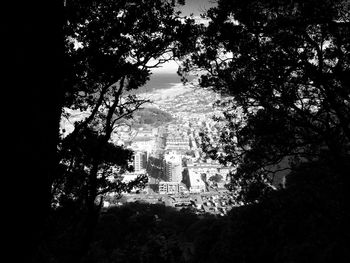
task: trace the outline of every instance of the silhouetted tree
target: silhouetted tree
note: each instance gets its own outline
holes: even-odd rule
[[[64,101],[63,118],[70,115],[65,109],[72,109],[86,112],[88,116],[82,120],[74,123],[74,130],[66,136],[62,134],[62,140],[58,146],[60,161],[59,172],[52,185],[53,207],[65,210],[63,205],[74,203],[75,213],[85,219],[81,229],[81,253],[85,253],[90,243],[93,231],[102,203],[103,194],[110,192],[120,193],[145,184],[147,178],[143,176],[128,184],[121,182],[123,171],[129,169],[128,164],[132,156],[132,152],[120,146],[113,145],[110,140],[113,131],[119,126],[147,101],[128,92],[145,84],[149,79],[152,69],[174,58],[171,52],[173,43],[183,34],[181,30],[183,23],[175,11],[176,1],[135,1],[131,0],[117,1],[106,0],[100,1],[83,1],[75,0],[66,2],[66,23],[64,27],[65,39],[65,73],[64,86],[66,91]],[[77,258],[81,257],[78,251]],[[101,199],[97,200],[98,195]]]
[[[223,233],[215,244],[215,249],[212,250],[212,258],[219,258],[214,262],[259,262],[263,261],[278,262],[327,262],[331,261],[346,262],[350,259],[347,250],[348,235],[344,229],[346,228],[347,214],[345,194],[347,189],[343,183],[343,174],[329,166],[328,155],[315,162],[304,163],[287,176],[290,177],[288,188],[273,192],[258,203],[239,207],[231,210],[228,216],[229,220]]]
[[[204,136],[203,141],[205,151],[223,163],[238,166],[237,172],[232,175],[232,189],[239,190],[248,202],[258,199],[261,194],[274,188],[272,182],[274,175],[280,171],[293,169],[296,164],[304,161],[318,159],[324,150],[334,157],[333,167],[344,166],[344,161],[349,153],[350,131],[350,89],[349,85],[350,39],[350,27],[349,2],[340,0],[309,1],[261,1],[257,0],[241,1],[220,0],[218,6],[207,11],[208,26],[198,26],[192,31],[198,33],[198,38],[193,37],[193,45],[181,46],[178,53],[192,51],[180,72],[196,71],[201,74],[200,85],[205,88],[209,88],[221,93],[224,97],[218,104],[224,108],[223,116],[216,119],[222,123],[222,131],[218,147],[213,147],[209,139]]]
[[[138,203],[130,203],[121,207],[111,208],[106,211],[100,218],[92,248],[87,258],[87,262],[185,262],[185,234],[190,226],[199,220],[195,214],[184,211],[177,211],[173,208],[162,205],[154,205]]]

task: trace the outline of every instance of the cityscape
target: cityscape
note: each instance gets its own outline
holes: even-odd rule
[[[145,124],[138,127],[122,126],[113,133],[112,139],[115,144],[126,146],[134,151],[134,156],[131,164],[134,168],[134,172],[128,172],[123,175],[126,182],[133,180],[140,175],[147,175],[148,183],[145,189],[136,189],[131,193],[125,193],[121,200],[115,198],[112,192],[105,198],[104,206],[109,207],[115,205],[121,205],[126,202],[133,202],[160,203],[180,209],[187,207],[193,209],[197,214],[208,213],[224,216],[232,207],[240,205],[235,199],[234,193],[228,191],[224,185],[230,182],[229,172],[234,170],[234,167],[226,167],[207,157],[201,149],[201,132],[205,132],[212,141],[218,137],[220,128],[217,122],[213,120],[212,116],[220,114],[220,110],[215,108],[213,103],[219,99],[219,95],[205,89],[196,89],[194,84],[169,83],[170,87],[158,88],[140,95],[153,101],[146,107],[155,108],[171,115],[171,120],[159,125]]]
[[[219,122],[213,120],[212,116],[218,116],[221,112],[219,108],[214,107],[214,104],[221,96],[209,90],[196,88],[195,81],[184,85],[178,81],[179,77],[173,74],[158,74],[144,89],[140,89],[138,96],[151,101],[144,106],[147,114],[152,113],[153,115],[148,116],[134,114],[132,121],[127,125],[122,125],[115,129],[111,137],[112,144],[125,146],[134,152],[133,159],[130,164],[133,168],[133,172],[126,172],[122,175],[124,182],[129,182],[141,175],[147,175],[148,183],[144,189],[134,189],[129,193],[123,193],[122,199],[113,191],[104,197],[103,207],[118,206],[128,202],[139,202],[164,204],[178,209],[189,208],[198,214],[207,213],[224,216],[232,207],[241,205],[236,201],[235,194],[224,186],[230,181],[229,172],[234,171],[234,167],[227,167],[208,157],[201,149],[202,138],[200,134],[204,132],[213,143],[217,140],[220,130]],[[69,113],[69,121],[63,118],[61,125],[64,129],[64,133],[68,134],[74,129],[72,123],[87,116],[87,113],[74,111],[67,109]],[[160,121],[155,121],[157,114],[161,116]],[[110,181],[116,180],[112,175]],[[147,122],[147,118],[152,120]]]

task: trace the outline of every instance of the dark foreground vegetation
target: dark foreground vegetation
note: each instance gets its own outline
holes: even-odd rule
[[[10,259],[15,262],[261,262],[350,262],[345,243],[349,240],[345,202],[349,188],[350,118],[350,8],[348,0],[246,0],[218,0],[218,6],[207,11],[208,26],[196,24],[194,19],[182,17],[175,9],[185,1],[137,0],[69,0],[28,2],[24,4],[6,2],[13,12],[4,21],[4,60],[6,64],[4,98],[12,104],[3,110],[6,135],[2,140],[11,144],[5,151],[5,166],[11,170],[2,177],[11,181],[3,186],[10,191],[3,203],[10,204],[3,217],[14,224],[6,241],[16,248]],[[151,70],[174,58],[185,61],[179,71],[185,81],[187,73],[200,73],[199,86],[223,94],[223,100],[217,104],[224,109],[223,117],[217,120],[223,125],[220,139],[214,146],[204,133],[202,148],[208,155],[224,164],[237,166],[237,173],[231,174],[230,190],[238,192],[245,205],[234,209],[226,217],[216,218],[209,216],[200,219],[189,211],[178,212],[165,207],[134,204],[105,211],[101,210],[104,194],[112,192],[120,194],[145,185],[147,178],[141,177],[129,183],[122,183],[122,172],[132,169],[128,164],[132,156],[132,151],[110,143],[111,133],[147,102],[129,92],[145,85],[150,78]],[[73,132],[64,138],[60,133],[59,124],[64,107],[91,111],[87,118],[76,123]],[[278,187],[272,185],[273,177],[283,171],[288,173],[285,183]],[[26,260],[14,260],[23,255]]]
[[[328,170],[326,163],[316,163],[311,166],[305,166],[295,173],[286,189],[268,195],[260,203],[239,207],[232,209],[228,215],[223,217],[214,217],[213,215],[197,216],[189,209],[178,210],[162,205],[154,205],[142,203],[132,203],[119,207],[111,208],[101,213],[92,244],[87,256],[81,262],[209,262],[346,262],[349,258],[347,248],[348,235],[346,231],[344,187],[339,180],[340,172]],[[51,262],[67,262],[74,258],[74,253],[79,250],[79,231],[62,231],[63,226],[54,222],[51,232],[52,237],[47,244],[52,254],[47,255]],[[54,219],[67,216],[63,214],[55,214]]]

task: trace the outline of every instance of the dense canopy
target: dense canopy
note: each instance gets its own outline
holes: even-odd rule
[[[335,0],[313,1],[261,1],[257,0],[243,1],[223,1],[218,1],[218,7],[210,9],[207,13],[210,26],[201,28],[191,54],[187,59],[181,72],[196,71],[201,74],[200,85],[205,88],[210,88],[224,95],[221,105],[224,110],[224,117],[220,119],[224,124],[219,147],[214,149],[208,142],[204,147],[213,158],[238,166],[238,172],[233,176],[232,186],[248,194],[250,187],[259,193],[265,188],[270,188],[274,175],[280,170],[290,170],[301,162],[318,159],[325,155],[332,159],[333,167],[341,167],[348,161],[350,141],[350,89],[349,85],[350,61],[350,9],[348,1]],[[252,195],[253,200],[258,196]]]

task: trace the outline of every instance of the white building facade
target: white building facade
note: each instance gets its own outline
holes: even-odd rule
[[[165,155],[164,158],[165,166],[164,164],[165,170],[165,174],[167,181],[172,182],[181,182],[182,180],[182,160],[181,155],[178,154],[174,152],[170,152],[170,153]]]

